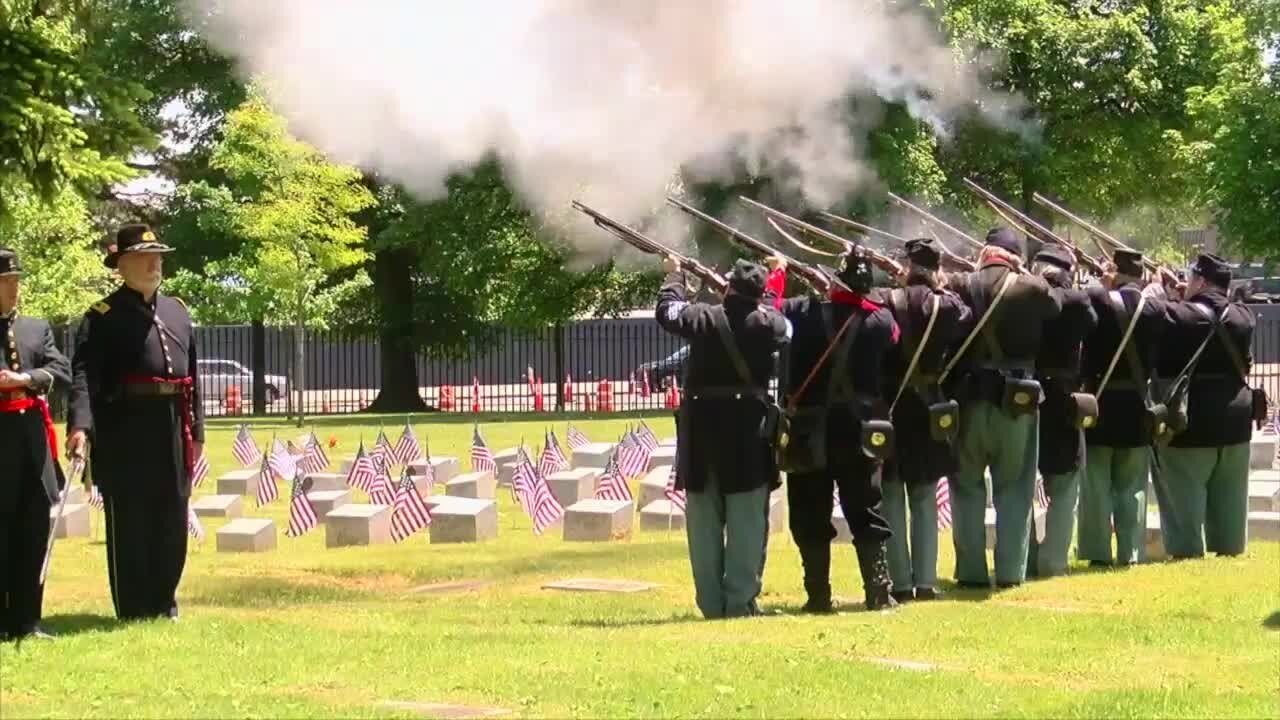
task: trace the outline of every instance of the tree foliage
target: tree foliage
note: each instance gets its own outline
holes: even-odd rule
[[[94,228],[85,201],[72,190],[63,189],[47,200],[15,182],[1,192],[7,199],[7,213],[0,217],[0,238],[4,244],[16,250],[24,266],[22,312],[58,323],[67,322],[83,314],[90,305],[108,292],[114,283],[97,248],[98,234]]]
[[[354,217],[375,202],[356,169],[328,162],[316,149],[290,136],[281,117],[273,113],[262,98],[255,95],[228,116],[222,135],[211,156],[210,166],[224,177],[221,185],[204,180],[184,186],[182,196],[198,210],[197,224],[233,241],[226,256],[210,261],[200,272],[184,271],[174,280],[176,286],[207,301],[196,304],[207,307],[217,320],[260,320],[289,325],[300,323],[313,328],[326,328],[339,307],[369,281],[362,267],[368,258],[365,248],[366,230]]]

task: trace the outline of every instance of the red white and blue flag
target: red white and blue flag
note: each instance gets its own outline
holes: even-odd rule
[[[256,498],[258,507],[262,507],[274,501],[278,497],[279,493],[276,479],[277,475],[272,469],[270,461],[270,454],[262,456],[258,480]]]
[[[642,474],[647,470],[650,456],[650,451],[643,445],[632,431],[628,430],[623,436],[615,450],[614,457],[618,458],[618,466],[623,476],[628,479]]]
[[[375,469],[374,477],[371,482],[368,492],[371,503],[379,505],[393,506],[394,502],[394,493],[387,463],[382,457],[374,455],[372,458]]]
[[[370,456],[366,454],[362,440],[355,458],[351,466],[346,479],[346,483],[349,487],[356,488],[368,493],[376,473],[376,468]]]
[[[949,488],[949,479],[943,478],[938,481],[935,495],[936,499],[937,513],[937,524],[939,530],[944,530],[952,526],[952,516],[950,495]]]
[[[207,456],[204,452],[201,452],[194,465],[192,476],[192,483],[193,487],[200,487],[203,482],[208,476],[210,472],[210,468]]]
[[[678,508],[682,512],[686,511],[687,503],[687,494],[685,490],[676,488],[678,459],[673,459],[673,463],[669,472],[667,484],[664,494],[674,507]]]
[[[199,543],[204,541],[206,537],[205,531],[198,517],[189,504],[187,515],[187,527],[188,533],[192,539]]]
[[[399,542],[432,523],[430,512],[420,493],[407,467],[402,474],[396,490],[392,520],[392,535],[395,542]]]
[[[470,457],[471,457],[472,472],[494,472],[496,469],[496,462],[493,454],[486,444],[477,426],[473,430],[473,440]]]
[[[286,536],[293,537],[299,537],[318,525],[318,517],[312,504],[305,492],[306,486],[305,475],[300,471],[292,482],[291,498],[289,512],[289,524]]]
[[[594,497],[603,500],[616,500],[632,502],[634,499],[627,478],[623,476],[619,466],[618,456],[615,454],[608,463],[604,474],[600,480]]]
[[[246,425],[241,424],[232,447],[233,455],[242,467],[248,467],[260,461],[261,454]]]
[[[1049,505],[1049,500],[1043,477],[1037,476],[1035,484],[1035,503],[1042,508],[1047,508]]]
[[[557,458],[559,464],[565,469],[571,468],[570,459],[559,442],[553,430],[549,432],[550,443]]]
[[[544,447],[538,465],[538,471],[544,478],[561,471],[569,469],[569,465],[562,456],[551,434],[547,433],[544,440]]]
[[[317,473],[322,472],[330,467],[330,461],[322,444],[318,439],[313,430],[306,442],[302,464],[304,470],[309,473]]]
[[[268,466],[278,479],[285,481],[291,480],[296,473],[297,459],[290,449],[277,438],[273,442],[267,461]]]
[[[376,462],[379,457],[384,461],[385,465],[390,466],[396,463],[395,452],[389,440],[382,429],[380,429],[374,445],[369,454]]]
[[[566,436],[570,451],[575,450],[591,443],[588,437],[571,424],[567,428]]]
[[[521,503],[527,510],[533,521],[533,531],[539,536],[563,517],[564,509],[552,494],[544,478],[539,475],[522,447],[517,469],[524,476],[521,481],[522,486],[518,492],[522,493]]]
[[[647,450],[651,452],[660,446],[660,441],[642,419],[638,428],[635,433],[636,437]]]
[[[404,428],[393,450],[394,463],[404,465],[422,459],[423,453],[417,438],[407,419]]]

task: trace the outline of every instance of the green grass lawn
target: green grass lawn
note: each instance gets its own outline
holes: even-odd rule
[[[795,716],[1280,717],[1280,543],[1253,543],[1247,557],[1144,566],[1125,571],[1087,571],[1001,593],[949,592],[947,600],[880,615],[856,611],[862,593],[851,546],[837,549],[833,582],[851,610],[830,618],[795,615],[803,600],[797,552],[786,533],[772,535],[763,604],[782,614],[757,619],[705,622],[696,617],[682,533],[637,533],[631,540],[607,544],[563,544],[555,532],[538,538],[505,491],[500,491],[500,538],[486,544],[431,546],[423,533],[397,546],[325,550],[322,528],[296,540],[285,537],[285,499],[260,512],[247,497],[246,514],[273,516],[281,530],[278,550],[264,555],[216,554],[213,535],[220,523],[206,521],[209,540],[192,548],[179,597],[183,621],[117,625],[112,617],[100,515],[93,516],[95,538],[58,541],[46,599],[47,624],[62,635],[56,642],[0,646],[0,717],[421,717],[422,709],[391,703],[440,703],[501,708],[516,716]],[[468,456],[470,419],[420,417],[414,423],[435,454]],[[576,594],[541,589],[545,582],[573,577],[636,579],[658,583],[658,590],[636,594]],[[535,445],[550,421],[486,419],[483,432],[495,451],[523,438]],[[378,418],[319,420],[316,433],[340,441],[335,457],[352,452],[361,434],[372,443]],[[208,443],[214,477],[235,466],[229,450],[236,426],[215,422]],[[628,420],[580,421],[592,439],[615,439]],[[254,423],[257,440],[298,434],[281,423]],[[648,420],[660,438],[673,434],[669,415]],[[946,537],[939,569],[949,576],[953,561]],[[404,418],[384,418],[393,442]],[[563,440],[564,419],[553,425]]]

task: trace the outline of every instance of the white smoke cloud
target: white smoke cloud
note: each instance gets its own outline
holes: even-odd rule
[[[829,206],[876,179],[850,129],[875,123],[879,103],[850,103],[852,97],[900,101],[944,135],[948,118],[975,109],[996,123],[1011,125],[1010,100],[992,95],[942,41],[924,16],[878,0],[470,0],[460,3],[412,0],[187,0],[193,22],[215,47],[236,57],[245,73],[265,80],[273,102],[298,134],[336,158],[394,179],[425,199],[441,195],[447,175],[495,155],[502,160],[512,182],[531,207],[560,217],[571,198],[580,197],[623,219],[642,218],[658,208],[673,178],[728,179],[749,172],[769,171],[812,206]],[[585,232],[582,243],[601,242],[602,234]]]

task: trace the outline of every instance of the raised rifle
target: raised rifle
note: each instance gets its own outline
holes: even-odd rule
[[[903,243],[909,242],[907,238],[837,215],[820,210],[820,215],[830,222],[847,225],[864,233]],[[938,236],[930,231],[933,236],[937,241],[944,261],[949,263],[955,268],[970,272],[976,270],[975,263],[952,252]]]
[[[1131,247],[1093,225],[1061,206],[1049,200],[1037,192],[1033,194],[1033,200],[1042,206],[1060,214],[1068,220],[1078,225],[1096,239],[1105,241],[1115,249],[1121,249],[1133,252],[1137,252]],[[1178,278],[1170,269],[1144,256],[1143,263],[1148,269],[1176,282]]]
[[[964,240],[979,250],[983,248],[983,244],[969,234],[965,233],[915,205],[891,192],[889,192],[888,197],[899,205],[918,214],[930,222],[949,231],[954,235]]]
[[[826,272],[820,267],[799,262],[746,233],[736,229],[705,213],[675,198],[668,196],[666,201],[673,206],[721,231],[733,241],[745,246],[753,252],[764,257],[778,257],[786,262],[788,271],[822,294],[828,292],[833,285],[845,286],[832,273]]]
[[[620,223],[576,200],[571,205],[577,210],[591,217],[597,226],[640,250],[648,254],[672,257],[679,261],[682,269],[689,272],[716,289],[723,292],[728,286],[727,280],[718,273],[700,262],[682,254],[648,237],[636,230]]]
[[[861,255],[895,278],[905,273],[904,268],[891,258],[866,246],[817,227],[783,212],[748,198],[740,196],[739,201],[761,211],[770,219],[782,222],[811,235],[841,246],[847,252],[858,250]],[[805,246],[779,230],[779,232],[793,242]]]
[[[1073,243],[1054,233],[1046,227],[968,178],[964,178],[965,184],[978,195],[1001,217],[1013,227],[1021,227],[1026,234],[1038,236],[1042,242],[1051,242],[1062,246],[1070,250],[1081,264],[1100,276],[1106,272],[1102,262],[1086,253]]]

